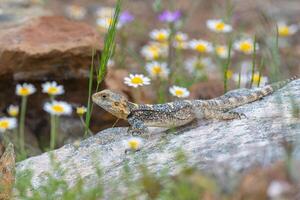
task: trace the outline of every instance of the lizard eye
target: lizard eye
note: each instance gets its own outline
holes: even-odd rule
[[[107,97],[106,93],[105,95],[104,93],[102,96],[103,99],[106,99]]]

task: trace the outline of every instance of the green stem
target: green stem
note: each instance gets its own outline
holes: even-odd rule
[[[25,130],[25,117],[26,113],[27,97],[25,96],[23,96],[21,102],[21,109],[19,125],[19,139],[21,154],[26,154],[25,149],[25,135],[24,137],[25,133],[24,134]]]
[[[253,51],[252,66],[252,75],[251,77],[250,88],[252,88],[254,80],[255,67],[256,63],[256,35],[254,38],[253,49],[254,47]]]
[[[50,143],[50,150],[54,150],[56,141],[56,121],[57,117],[55,115],[51,115],[50,117],[51,123],[51,128]]]

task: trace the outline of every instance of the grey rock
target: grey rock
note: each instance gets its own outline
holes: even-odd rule
[[[158,172],[164,168],[169,168],[171,173],[176,172],[175,152],[181,148],[187,154],[189,163],[208,173],[212,173],[217,176],[220,182],[226,181],[224,177],[239,173],[257,164],[266,165],[270,164],[278,160],[282,160],[285,156],[283,148],[280,143],[283,139],[297,143],[300,132],[300,124],[299,115],[294,117],[293,111],[295,106],[299,106],[300,102],[300,80],[296,80],[289,84],[285,87],[271,95],[259,101],[237,108],[236,111],[245,113],[247,119],[228,121],[200,121],[184,127],[179,128],[174,131],[163,132],[156,129],[152,131],[144,137],[144,145],[141,151],[129,154],[124,153],[124,146],[123,142],[129,137],[126,134],[126,128],[111,128],[103,131],[94,136],[83,141],[77,146],[73,144],[66,145],[58,149],[53,152],[56,158],[61,164],[61,168],[67,170],[65,178],[72,186],[75,182],[79,174],[85,180],[90,183],[94,183],[97,178],[94,167],[94,161],[99,162],[103,171],[103,178],[105,182],[120,177],[124,163],[128,162],[131,168],[136,169],[139,163],[138,160],[142,160],[153,172]],[[39,156],[33,157],[18,163],[16,170],[19,172],[25,169],[32,169],[34,173],[33,183],[34,187],[39,187],[43,181],[43,175],[47,172],[51,171],[50,161],[48,152]],[[251,91],[244,89],[230,92],[228,95],[245,94]],[[300,158],[299,149],[296,144],[295,155],[296,160]],[[292,96],[294,104],[291,103]]]

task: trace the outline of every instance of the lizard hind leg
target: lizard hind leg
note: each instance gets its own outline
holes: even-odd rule
[[[238,119],[247,118],[245,114],[231,111],[227,112],[222,111],[218,110],[205,110],[205,113],[204,111],[205,118],[210,119],[227,120],[231,120]]]

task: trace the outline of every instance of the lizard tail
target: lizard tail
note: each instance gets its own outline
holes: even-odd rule
[[[216,109],[224,110],[228,109],[232,109],[245,104],[253,102],[262,98],[278,90],[286,85],[290,82],[298,78],[297,77],[297,76],[292,77],[292,78],[272,84],[266,86],[259,89],[248,95],[241,96],[235,97],[228,97],[224,96],[202,102],[203,103],[204,103],[206,107]]]

